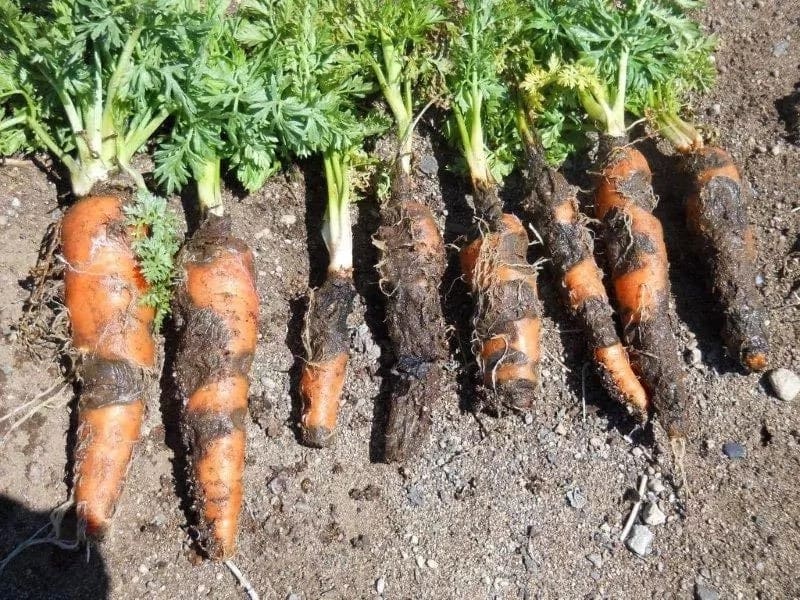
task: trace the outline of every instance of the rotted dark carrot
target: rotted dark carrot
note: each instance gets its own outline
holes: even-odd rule
[[[82,385],[78,408],[77,445],[75,455],[73,496],[79,520],[85,522],[86,534],[94,538],[101,538],[107,530],[119,499],[145,414],[145,397],[154,373],[156,354],[152,328],[156,310],[140,302],[148,287],[141,273],[131,245],[132,238],[123,213],[124,199],[116,196],[89,196],[78,201],[65,214],[61,229],[61,246],[65,263],[65,301],[72,327],[72,343],[81,356],[79,373]]]
[[[710,267],[715,295],[723,309],[725,321],[722,335],[731,356],[752,372],[767,368],[769,347],[765,310],[761,296],[756,287],[756,253],[755,238],[748,219],[746,197],[739,171],[729,153],[720,148],[707,146],[689,151],[686,157],[686,165],[692,181],[692,188],[686,203],[687,227],[697,240],[700,254]]]

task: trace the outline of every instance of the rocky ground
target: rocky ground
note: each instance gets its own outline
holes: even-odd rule
[[[359,300],[351,319],[352,345],[338,444],[321,452],[298,445],[296,433],[299,333],[307,288],[321,283],[325,253],[318,232],[325,192],[315,163],[297,166],[253,196],[226,195],[238,232],[256,248],[261,307],[260,341],[253,372],[244,513],[237,564],[264,598],[301,600],[371,598],[773,598],[800,598],[800,505],[797,501],[797,475],[800,471],[800,398],[788,388],[799,371],[800,239],[798,235],[800,148],[788,143],[780,111],[800,77],[800,2],[713,0],[703,16],[709,30],[720,37],[719,84],[694,108],[736,158],[752,188],[751,220],[757,231],[762,293],[769,310],[774,366],[789,371],[765,376],[741,374],[721,348],[718,310],[690,248],[683,225],[677,182],[660,145],[642,144],[653,164],[672,267],[672,283],[691,406],[690,439],[685,464],[687,487],[681,487],[661,430],[641,430],[605,397],[587,364],[581,333],[561,308],[553,279],[546,266],[540,279],[546,314],[543,390],[534,413],[525,418],[476,413],[474,366],[465,337],[453,335],[448,391],[435,409],[433,434],[421,460],[401,468],[377,462],[386,393],[382,386],[388,355],[370,237],[378,225],[378,207],[369,199],[354,205]],[[174,399],[154,388],[140,451],[130,473],[111,537],[88,555],[41,546],[27,550],[0,577],[0,598],[240,598],[245,595],[224,565],[193,563],[187,532]],[[16,327],[28,292],[25,283],[48,225],[59,218],[58,186],[34,164],[0,166],[0,416],[55,385],[50,405],[3,438],[0,471],[0,556],[46,523],[50,509],[66,500],[65,467],[71,435],[72,387],[60,388],[59,364],[49,356],[33,360],[21,351]],[[435,126],[425,122],[417,166],[421,177],[444,198],[435,208],[450,244],[458,244],[471,219],[463,184],[446,170],[450,155],[440,148]],[[464,330],[470,301],[452,263],[441,291],[451,327]],[[642,509],[625,543],[619,537],[638,498]]]

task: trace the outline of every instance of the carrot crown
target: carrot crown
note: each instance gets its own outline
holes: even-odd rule
[[[0,79],[0,102],[4,103],[3,114],[10,116],[0,123],[0,130],[17,130],[13,135],[3,134],[2,151],[30,150],[40,148],[50,151],[69,170],[74,193],[79,197],[90,193],[94,185],[107,179],[115,171],[127,171],[143,189],[142,177],[129,167],[131,159],[165,121],[185,100],[185,75],[197,44],[204,37],[212,11],[206,5],[224,5],[228,2],[188,2],[177,0],[83,0],[32,2],[23,0],[3,0],[0,4],[0,54],[5,65],[9,65]]]

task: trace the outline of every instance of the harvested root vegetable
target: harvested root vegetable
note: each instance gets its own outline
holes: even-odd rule
[[[232,235],[229,218],[211,212],[179,253],[179,273],[174,306],[179,342],[175,363],[175,376],[184,406],[182,425],[184,441],[189,451],[191,488],[199,521],[200,544],[212,559],[226,559],[233,556],[242,501],[249,383],[248,376],[257,342],[258,297],[255,282],[252,252],[244,242]]]
[[[670,288],[668,273],[668,261],[661,223],[652,213],[657,201],[651,187],[652,175],[645,157],[622,136],[602,135],[598,159],[600,166],[595,193],[595,211],[602,224],[615,299],[620,313],[626,342],[633,348],[631,356],[634,367],[642,378],[661,421],[671,440],[685,438],[686,393],[675,334],[676,326],[669,310]]]
[[[156,352],[152,329],[156,310],[140,301],[149,290],[131,246],[133,234],[123,212],[124,199],[112,196],[90,196],[78,201],[65,214],[61,229],[61,245],[65,263],[65,305],[69,313],[72,327],[72,343],[81,356],[79,373],[83,382],[78,407],[77,445],[75,452],[73,497],[79,520],[86,523],[86,535],[100,539],[107,530],[121,493],[145,413],[145,398],[155,370]]]
[[[546,164],[536,143],[524,132],[527,162],[527,192],[523,200],[523,208],[530,217],[543,242],[554,269],[561,281],[565,302],[586,333],[588,347],[597,365],[606,390],[610,396],[624,403],[641,419],[647,419],[648,395],[631,367],[627,352],[620,342],[614,321],[613,313],[602,279],[602,273],[594,259],[594,241],[585,221],[579,213],[575,189],[569,185],[561,173]]]
[[[690,232],[696,236],[700,256],[709,264],[716,298],[723,308],[725,321],[722,335],[730,355],[751,371],[761,371],[767,368],[769,347],[765,310],[760,292],[756,288],[756,255],[755,238],[748,219],[746,197],[739,172],[729,153],[718,147],[705,147],[688,155],[686,161],[693,187],[686,204],[687,223]]]
[[[389,334],[396,358],[394,369],[384,452],[387,461],[403,461],[413,455],[427,438],[431,422],[431,408],[440,395],[443,374],[441,363],[446,357],[444,326],[438,288],[445,269],[445,250],[441,233],[430,209],[412,196],[410,176],[399,166],[393,179],[391,194],[382,211],[382,223],[374,241],[380,253],[379,271],[381,288],[386,296],[386,311]]]
[[[518,217],[503,213],[495,171],[509,171],[514,158],[490,150],[514,145],[506,137],[514,131],[506,126],[515,105],[502,78],[497,56],[509,50],[516,22],[515,4],[504,0],[466,0],[456,28],[462,33],[454,43],[452,55],[453,68],[446,82],[452,94],[452,135],[467,167],[472,187],[475,212],[475,235],[460,252],[462,271],[475,299],[473,347],[485,387],[490,391],[490,401],[515,410],[529,410],[539,389],[539,375],[541,324],[541,306],[537,293],[537,270],[527,261],[528,237]]]
[[[541,319],[541,308],[537,293],[536,269],[527,262],[528,238],[519,218],[504,213],[499,221],[490,225],[490,230],[473,241],[460,252],[462,271],[476,299],[474,318],[474,349],[483,377],[484,385],[495,393],[502,404],[516,410],[530,410],[539,387]]]

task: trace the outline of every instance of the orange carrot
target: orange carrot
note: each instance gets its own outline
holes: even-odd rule
[[[515,410],[526,410],[531,408],[539,383],[541,312],[537,291],[536,271],[527,261],[528,237],[519,219],[509,214],[501,214],[497,220],[489,223],[489,231],[475,239],[462,250],[460,255],[462,271],[476,299],[473,324],[475,333],[474,348],[486,387],[495,392],[502,403]],[[476,208],[480,205],[499,207],[498,201],[476,202]],[[486,193],[493,196],[492,190],[475,186],[475,194]]]
[[[313,448],[330,446],[335,439],[336,425],[348,359],[349,341],[347,331],[347,318],[351,312],[356,292],[352,277],[352,270],[331,272],[322,287],[312,294],[305,324],[304,339],[308,359],[301,372],[300,389],[303,400],[303,410],[301,420],[302,441]]]
[[[176,295],[175,313],[179,331],[179,345],[175,363],[176,380],[184,400],[183,435],[190,452],[192,484],[199,521],[200,542],[211,558],[225,560],[234,554],[243,493],[242,481],[244,469],[248,388],[248,376],[256,346],[258,323],[258,298],[253,267],[253,255],[245,243],[231,235],[229,218],[210,215],[185,245],[179,256],[180,274]]]
[[[633,348],[632,363],[642,379],[669,437],[673,440],[685,438],[686,395],[682,372],[679,366],[675,327],[669,312],[670,286],[668,276],[668,261],[661,224],[652,213],[656,203],[651,186],[652,175],[644,156],[622,138],[602,136],[600,151],[601,168],[595,193],[595,208],[598,219],[602,221],[615,298],[620,312],[626,342]]]
[[[623,402],[641,419],[647,418],[648,396],[631,366],[627,353],[619,340],[613,318],[613,314],[602,279],[602,273],[595,262],[593,238],[577,209],[576,190],[569,185],[563,175],[545,163],[537,143],[528,136],[522,135],[526,145],[527,169],[527,191],[522,204],[544,242],[553,267],[561,279],[565,300],[570,310],[580,322],[587,335],[588,346],[598,367],[607,391],[611,396]]]
[[[72,326],[72,343],[81,355],[80,375],[83,382],[78,408],[77,447],[75,457],[73,494],[79,519],[86,522],[86,534],[100,539],[108,528],[123,487],[145,412],[145,395],[154,370],[156,353],[152,330],[155,311],[139,302],[148,289],[131,248],[131,232],[126,229],[122,198],[107,196],[91,196],[80,200],[69,209],[62,222],[61,235],[62,252],[67,266],[65,274],[65,300]]]
[[[704,147],[690,152],[687,156],[687,165],[693,186],[686,205],[688,228],[697,238],[700,254],[710,267],[715,293],[725,313],[723,336],[730,354],[752,372],[766,369],[769,348],[765,311],[760,293],[756,290],[756,251],[754,235],[748,220],[746,198],[739,171],[729,153],[718,147]]]

